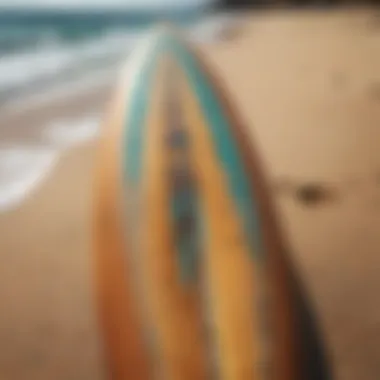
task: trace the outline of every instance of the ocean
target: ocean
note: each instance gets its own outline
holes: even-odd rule
[[[96,71],[114,68],[121,60],[125,58],[143,32],[152,25],[162,20],[172,21],[185,30],[195,38],[205,39],[214,38],[218,31],[226,23],[226,16],[213,13],[209,10],[196,8],[172,12],[133,11],[127,12],[78,10],[74,11],[18,10],[0,10],[0,110],[21,97],[52,88],[58,84],[73,79],[77,80]]]
[[[144,32],[159,21],[172,21],[185,31],[191,39],[200,41],[215,40],[235,19],[230,14],[214,13],[211,9],[179,9],[174,12],[127,12],[78,10],[74,11],[18,10],[0,10],[0,128],[13,128],[1,120],[9,114],[24,112],[25,108],[48,102],[57,97],[68,97],[79,91],[87,91],[99,84],[112,81],[122,61],[126,59]],[[100,115],[90,114],[77,119],[56,119],[40,129],[40,134],[37,139],[38,144],[19,143],[10,145],[0,141],[0,212],[11,210],[18,205],[38,187],[54,167],[63,152],[72,146],[97,137],[100,123]]]

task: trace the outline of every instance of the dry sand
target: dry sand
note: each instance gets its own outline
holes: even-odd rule
[[[214,62],[225,79],[247,124],[251,126],[252,136],[265,158],[276,198],[296,261],[317,307],[338,380],[380,380],[380,177],[380,28],[369,11],[330,12],[264,13],[253,15],[239,38],[205,49],[210,60]],[[0,217],[0,252],[2,263],[0,270],[0,378],[6,380],[90,380],[103,379],[91,286],[91,265],[89,231],[94,145],[90,143],[65,153],[54,172],[41,188],[17,209]],[[46,111],[34,110],[18,121],[17,125],[27,124],[28,117],[46,117]],[[301,186],[310,184],[311,188],[322,186],[323,191],[315,191],[308,198]],[[96,106],[103,107],[104,100]]]

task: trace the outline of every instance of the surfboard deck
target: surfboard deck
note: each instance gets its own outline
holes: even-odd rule
[[[291,260],[278,224],[259,155],[220,81],[201,56],[170,28],[163,27],[153,33],[133,56],[119,83],[99,150],[99,171],[96,182],[94,243],[99,314],[106,356],[113,379],[146,379],[161,378],[177,380],[198,379],[257,380],[328,380],[330,375],[315,318]]]

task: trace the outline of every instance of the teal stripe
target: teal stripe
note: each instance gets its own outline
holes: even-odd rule
[[[210,81],[203,73],[199,66],[190,52],[172,37],[170,45],[175,56],[183,66],[192,88],[196,93],[202,112],[206,119],[210,129],[217,153],[227,174],[230,188],[232,192],[234,200],[239,212],[243,219],[246,233],[253,246],[258,254],[262,249],[261,244],[259,220],[257,206],[251,198],[251,189],[247,174],[235,139],[232,133],[230,125],[225,115],[221,105],[210,85]]]
[[[138,185],[141,176],[142,160],[144,145],[144,137],[146,134],[146,117],[149,110],[149,97],[152,91],[152,80],[157,64],[160,44],[158,40],[155,45],[146,57],[142,67],[139,71],[136,86],[129,96],[130,102],[129,107],[125,107],[127,114],[124,115],[124,126],[121,144],[122,154],[122,176],[127,185],[128,190],[138,196],[140,189]],[[159,348],[158,339],[154,330],[147,328],[144,335],[146,346],[153,361],[158,361],[159,356],[158,352]],[[134,216],[135,209],[128,209],[126,218],[131,224],[135,223]],[[140,252],[134,252],[137,256]],[[129,197],[130,193],[125,195]]]
[[[123,155],[123,168],[124,178],[134,186],[139,181],[141,173],[143,145],[144,136],[146,135],[146,118],[149,104],[149,100],[152,90],[152,83],[153,75],[157,66],[157,62],[161,43],[157,42],[147,58],[146,57],[142,68],[138,75],[140,77],[134,90],[130,95],[130,104],[127,108],[128,112],[125,123],[125,132],[123,138],[123,145],[122,149]]]
[[[148,111],[149,97],[152,86],[152,79],[157,63],[158,55],[164,55],[169,49],[182,66],[189,80],[189,83],[196,95],[203,114],[209,126],[215,148],[225,170],[233,198],[239,212],[244,222],[244,227],[247,236],[258,254],[262,250],[258,212],[256,203],[251,197],[252,191],[237,143],[223,109],[210,84],[210,80],[203,72],[190,51],[172,36],[168,35],[163,35],[152,49],[150,56],[146,58],[139,75],[139,82],[130,97],[131,101],[126,118],[127,129],[123,139],[123,170],[126,180],[134,186],[138,183],[141,173],[143,141],[146,133],[146,117]]]

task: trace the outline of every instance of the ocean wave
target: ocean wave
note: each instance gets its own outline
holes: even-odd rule
[[[8,102],[3,103],[0,107],[0,113],[1,117],[7,118],[10,114],[15,114],[24,112],[33,108],[67,98],[73,95],[77,95],[93,91],[100,87],[104,86],[108,83],[112,83],[115,78],[118,71],[111,67],[110,68],[94,71],[85,76],[75,77],[68,81],[65,81],[45,90],[39,87],[39,91],[34,92],[32,87],[30,93],[26,93],[17,97],[16,99],[12,99]]]
[[[47,82],[56,82],[77,74],[86,73],[92,69],[97,69],[103,65],[108,65],[112,62],[122,58],[129,53],[138,36],[137,32],[126,34],[123,32],[117,33],[115,32],[110,35],[106,35],[95,40],[68,46],[53,46],[41,48],[34,50],[11,54],[4,56],[0,59],[0,102],[4,103],[8,99],[13,95],[18,94],[32,85],[38,84],[42,86]]]
[[[87,75],[92,71],[107,67],[114,66],[128,55],[145,30],[138,29],[132,30],[120,29],[109,31],[90,39],[80,40],[70,44],[64,43],[51,31],[44,36],[40,36],[41,41],[36,48],[32,43],[28,49],[23,49],[0,57],[0,107],[9,102],[29,92],[36,93],[78,76]],[[190,38],[200,41],[215,40],[226,28],[231,27],[232,16],[216,15],[200,19],[189,27],[183,28]]]

